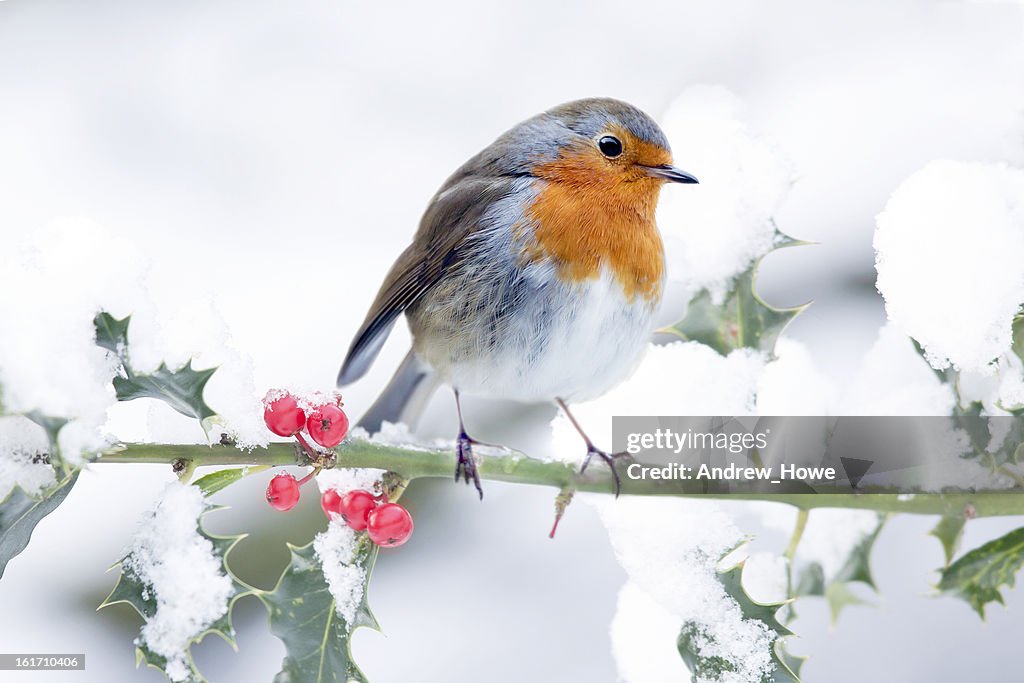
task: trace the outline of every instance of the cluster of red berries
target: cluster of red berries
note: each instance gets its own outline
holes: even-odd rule
[[[331,401],[323,400],[312,403],[307,416],[296,397],[286,391],[271,390],[264,399],[264,422],[271,431],[279,436],[294,437],[312,458],[316,453],[302,434],[304,430],[314,442],[324,448],[333,448],[342,442],[347,434],[349,425],[348,417],[343,410],[340,396],[335,396]],[[300,486],[312,478],[312,474],[300,480],[289,474],[283,473],[274,477],[267,488],[266,499],[271,506],[280,511],[290,510],[298,503],[300,496]]]
[[[413,532],[413,523],[410,513],[402,505],[387,502],[386,497],[378,496],[364,490],[353,490],[341,495],[332,488],[323,493],[320,504],[328,518],[335,513],[354,531],[366,531],[375,544],[385,547],[396,547],[405,543]],[[314,442],[325,448],[333,448],[343,441],[348,432],[349,422],[339,396],[332,402],[321,402],[310,409],[308,416],[294,396],[287,392],[273,390],[264,399],[264,422],[270,430],[280,436],[295,437],[305,450],[312,450],[302,434],[304,430]],[[300,500],[300,486],[312,478],[313,473],[300,480],[287,473],[281,473],[272,478],[266,491],[267,502],[280,512],[292,509]]]
[[[322,494],[321,505],[329,519],[335,513],[351,528],[356,531],[366,531],[373,542],[379,546],[388,547],[396,547],[402,545],[409,539],[413,530],[413,520],[407,509],[396,503],[388,503],[385,496],[376,496],[367,490],[353,490],[343,494],[333,489],[329,489]]]
[[[302,431],[305,430],[313,441],[325,448],[333,448],[343,441],[348,431],[349,421],[342,407],[340,396],[336,396],[332,402],[324,402],[311,408],[308,415],[298,404],[297,398],[285,391],[271,390],[264,399],[264,421],[268,428],[277,435],[288,437],[294,436],[303,442]]]

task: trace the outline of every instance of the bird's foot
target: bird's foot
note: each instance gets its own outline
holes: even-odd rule
[[[620,477],[616,469],[615,464],[617,460],[631,457],[628,453],[624,451],[615,453],[608,453],[596,447],[593,444],[587,443],[587,452],[580,468],[579,474],[581,475],[585,472],[593,457],[596,456],[605,462],[611,471],[614,483],[614,492],[616,497],[620,495],[621,484]]]
[[[472,481],[482,501],[483,492],[472,447],[474,445],[485,445],[468,436],[464,431],[460,431],[457,441],[457,462],[454,479],[457,483],[462,476],[467,485]]]

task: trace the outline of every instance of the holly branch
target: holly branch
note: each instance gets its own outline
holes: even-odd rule
[[[823,508],[867,509],[882,512],[934,515],[966,515],[973,517],[1024,515],[1024,495],[1016,495],[1003,489],[980,490],[970,493],[930,493],[908,494],[880,488],[863,493],[794,494],[763,492],[728,493],[702,492],[702,482],[695,480],[636,480],[623,476],[621,493],[627,495],[686,496],[709,499],[752,500],[785,503],[804,510]],[[125,444],[101,457],[97,463],[169,464],[177,469],[189,466],[313,466],[302,450],[289,443],[275,443],[263,448],[241,450],[229,445]],[[542,486],[586,492],[609,493],[614,490],[612,476],[607,469],[592,466],[581,476],[575,464],[532,458],[513,450],[481,456],[478,467],[481,478],[494,481]],[[337,449],[336,468],[373,468],[393,472],[405,480],[435,477],[450,478],[455,465],[454,450],[410,448],[379,444],[363,439],[350,439]]]

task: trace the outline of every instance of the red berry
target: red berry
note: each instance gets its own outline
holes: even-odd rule
[[[306,427],[311,438],[320,445],[326,448],[332,448],[338,445],[345,437],[348,430],[349,422],[345,412],[335,405],[327,404],[315,408],[308,416]]]
[[[367,519],[367,528],[370,539],[379,546],[390,547],[396,547],[405,543],[411,535],[413,530],[413,521],[409,512],[399,504],[389,503],[380,506],[370,512]]]
[[[285,473],[276,475],[270,482],[266,492],[266,498],[268,503],[277,510],[282,511],[287,511],[291,509],[298,503],[300,495],[300,486],[293,475]]]
[[[270,430],[280,436],[292,436],[301,430],[305,424],[306,418],[302,410],[298,406],[295,398],[286,392],[274,399],[268,401],[269,397],[278,392],[271,392],[264,400],[265,409],[264,414],[264,422]]]
[[[340,494],[334,489],[328,489],[322,494],[321,501],[322,509],[329,520],[331,517],[331,513],[340,514],[339,503],[340,505],[341,498]]]
[[[367,528],[367,518],[370,513],[377,506],[377,502],[372,493],[364,490],[352,490],[341,496],[336,510],[349,527],[357,531],[361,531]]]

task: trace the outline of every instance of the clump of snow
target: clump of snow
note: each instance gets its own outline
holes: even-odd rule
[[[815,562],[821,565],[826,582],[834,578],[854,549],[859,544],[869,535],[875,531],[879,524],[879,514],[873,511],[821,508],[810,512],[796,555],[797,560],[808,563]]]
[[[708,288],[715,302],[721,301],[734,278],[772,248],[775,230],[772,219],[788,192],[794,175],[791,164],[746,125],[743,103],[732,93],[722,86],[697,85],[686,89],[671,105],[660,123],[672,143],[676,165],[699,177],[700,184],[683,188],[668,187],[663,190],[659,203],[658,223],[666,242],[668,277],[683,284],[692,293]]]
[[[1024,407],[1024,366],[1015,353],[1007,353],[1000,357],[987,373],[971,372],[961,372],[958,379],[959,396],[961,404],[966,406],[975,401],[981,402],[989,415],[1007,415],[1009,410]]]
[[[336,613],[343,618],[348,629],[351,630],[357,611],[362,602],[366,576],[364,568],[354,563],[357,539],[356,532],[340,521],[331,520],[326,531],[319,534],[314,538],[314,550],[321,563],[324,576],[331,594],[335,601]]]
[[[723,357],[708,346],[694,342],[675,342],[664,346],[651,345],[644,359],[630,378],[598,399],[569,406],[576,418],[582,424],[596,444],[611,444],[611,417],[615,415],[671,415],[694,416],[717,415],[747,415],[753,413],[758,379],[767,362],[765,354],[749,349],[739,349]],[[552,422],[554,444],[553,457],[576,463],[583,454],[578,433],[565,416],[559,413]]]
[[[130,363],[137,372],[151,372],[164,360],[173,371],[195,356],[194,368],[219,366],[206,388],[207,401],[221,415],[223,428],[242,446],[255,446],[267,443],[249,358],[234,348],[220,312],[210,302],[206,283],[184,279],[177,268],[157,267],[130,245],[89,220],[68,217],[34,231],[0,233],[0,290],[11,294],[0,298],[0,318],[11,333],[0,335],[0,385],[7,412],[39,411],[45,415],[70,419],[59,436],[63,458],[77,466],[86,454],[102,451],[123,429],[130,438],[141,432],[159,437],[133,423],[141,415],[153,414],[130,403],[118,403],[111,382],[119,362],[95,343],[93,318],[102,309],[119,318],[132,314],[129,336]],[[161,423],[174,421],[182,434],[170,430],[168,441],[194,441],[201,435],[194,422],[180,415],[158,411]]]
[[[299,408],[303,410],[307,414],[315,409],[328,404],[337,404],[341,403],[342,395],[339,391],[334,390],[326,392],[317,390],[306,392],[291,392],[294,397]]]
[[[142,524],[135,536],[129,554],[123,563],[124,571],[146,586],[149,597],[156,601],[156,611],[142,628],[141,639],[149,649],[167,660],[166,673],[172,681],[184,681],[191,675],[188,648],[191,642],[227,612],[233,589],[232,580],[224,571],[222,558],[217,555],[210,540],[199,533],[197,520],[207,507],[199,488],[174,482],[167,486],[155,509]]]
[[[713,680],[720,682],[758,681],[771,670],[771,645],[775,636],[762,622],[744,618],[738,604],[725,591],[717,575],[720,559],[743,541],[744,537],[725,512],[713,504],[704,502],[625,496],[615,500],[608,497],[586,496],[587,500],[596,506],[607,529],[617,558],[634,584],[683,624],[688,624],[694,634],[694,644],[702,658],[721,657],[735,669]]]
[[[315,479],[321,491],[332,489],[342,493],[358,489],[366,490],[372,492],[379,492],[382,478],[385,472],[384,470],[368,468],[343,468],[340,467],[321,471]]]
[[[778,531],[788,536],[794,530],[797,514],[797,508],[787,504],[764,501],[749,501],[744,505],[748,511],[757,517],[762,526],[766,529]]]
[[[934,161],[904,181],[891,196],[883,212],[878,216],[874,242],[879,291],[884,295],[888,317],[921,343],[932,366],[941,369],[951,365],[960,370],[987,371],[991,363],[1011,350],[1011,321],[1024,302],[1024,176],[1024,171],[1007,165]]]
[[[784,602],[788,597],[788,561],[784,556],[766,552],[752,553],[746,560],[742,576],[742,581],[744,589],[754,600],[764,604],[774,604]]]
[[[837,399],[835,387],[818,369],[808,349],[797,341],[780,336],[774,348],[776,359],[766,365],[757,382],[757,414],[770,416],[793,415],[830,415]]]
[[[410,450],[430,450],[442,448],[451,448],[455,442],[449,439],[433,439],[427,442],[415,435],[405,423],[394,423],[387,421],[383,421],[378,432],[371,434],[361,427],[354,427],[350,432],[350,438],[364,440],[380,445],[397,447]]]
[[[0,417],[0,501],[4,500],[16,486],[32,497],[37,495],[46,488],[53,485],[56,481],[54,468],[45,461],[49,448],[48,440],[43,429],[25,417],[18,416]]]
[[[66,219],[28,233],[12,231],[0,236],[0,292],[0,315],[6,332],[0,336],[0,382],[3,403],[8,413],[38,411],[49,416],[67,418],[78,424],[98,433],[94,439],[84,439],[79,432],[64,457],[77,464],[83,450],[99,445],[98,429],[105,421],[107,408],[116,401],[110,381],[116,368],[106,352],[95,345],[93,319],[101,304],[115,309],[131,295],[124,292],[137,277],[138,253],[111,239],[97,225],[82,219]]]
[[[114,440],[110,435],[98,429],[93,425],[81,420],[72,420],[62,427],[58,433],[58,444],[60,455],[65,461],[77,466],[84,463],[86,456],[103,452],[113,444]]]
[[[894,415],[949,416],[954,406],[954,395],[949,385],[942,383],[914,348],[912,342],[896,324],[889,323],[880,329],[878,338],[864,358],[856,378],[844,394],[840,406],[842,415]]]
[[[163,362],[173,372],[191,360],[193,369],[217,368],[204,389],[204,398],[220,418],[210,434],[215,439],[223,431],[241,448],[265,447],[271,437],[262,420],[261,394],[257,391],[251,357],[236,347],[222,312],[204,289],[205,284],[181,281],[180,273],[154,269],[146,272],[142,282],[142,295],[131,311],[132,318],[128,333],[130,363],[136,373],[152,372]],[[150,437],[170,442],[195,441],[202,435],[194,420],[158,409],[148,413]],[[113,411],[111,425],[117,431],[126,420],[116,418],[133,410],[119,405]]]
[[[629,580],[618,593],[617,609],[610,628],[613,655],[618,669],[619,679],[625,683],[676,683],[689,680],[689,673],[677,650],[677,640],[681,625],[679,618],[648,595],[634,583]]]

